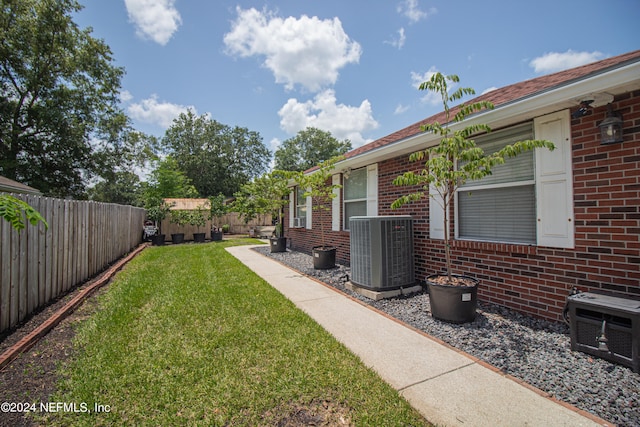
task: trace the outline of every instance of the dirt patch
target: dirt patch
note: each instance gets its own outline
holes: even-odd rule
[[[350,411],[348,407],[330,400],[314,400],[306,404],[294,403],[283,404],[263,414],[261,425],[266,426],[290,427],[305,426],[352,426],[350,419]]]
[[[73,352],[72,340],[75,334],[75,326],[97,310],[97,303],[96,296],[103,292],[106,286],[98,290],[79,307],[33,346],[30,350],[21,354],[0,372],[0,403],[7,402],[14,405],[9,409],[15,412],[0,411],[0,426],[35,426],[32,416],[28,413],[16,411],[27,403],[31,404],[35,403],[37,408],[43,403],[51,402],[51,397],[55,392],[60,377],[58,373],[71,359]],[[0,354],[8,348],[35,329],[86,287],[83,285],[34,316],[27,322],[4,339],[0,344]]]

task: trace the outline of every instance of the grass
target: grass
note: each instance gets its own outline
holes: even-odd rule
[[[223,249],[240,241],[148,248],[119,273],[101,298],[98,311],[81,325],[76,336],[74,358],[65,372],[55,401],[84,404],[92,411],[97,403],[109,412],[76,413],[64,412],[47,415],[43,421],[48,425],[83,426],[109,425],[168,426],[201,425],[274,425],[287,419],[324,412],[325,420],[348,421],[353,425],[392,426],[428,425],[415,410],[375,373],[316,323],[260,278]]]

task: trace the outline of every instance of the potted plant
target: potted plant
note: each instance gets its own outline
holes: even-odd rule
[[[433,317],[453,323],[462,323],[472,321],[476,314],[478,280],[470,276],[453,274],[452,269],[450,237],[449,238],[450,211],[457,189],[466,182],[472,180],[479,180],[492,173],[493,167],[504,163],[507,157],[513,157],[524,151],[540,147],[545,147],[551,150],[555,148],[552,142],[544,140],[532,140],[520,141],[506,146],[496,152],[487,154],[470,138],[474,135],[492,130],[485,124],[473,124],[454,131],[449,128],[450,124],[463,122],[470,114],[493,108],[493,104],[487,101],[480,101],[469,104],[462,104],[451,111],[448,103],[459,100],[466,95],[472,95],[476,92],[470,88],[460,88],[449,95],[448,82],[459,83],[459,76],[436,73],[427,81],[422,83],[418,89],[432,91],[441,97],[445,115],[444,125],[436,122],[421,126],[422,132],[430,132],[440,137],[440,143],[436,146],[410,154],[409,161],[424,161],[424,169],[417,172],[407,172],[395,179],[394,184],[400,186],[417,186],[418,190],[402,196],[393,202],[391,207],[395,209],[405,204],[419,200],[427,194],[435,199],[443,210],[444,226],[445,272],[427,277],[427,283]]]
[[[194,242],[199,243],[205,242],[206,237],[206,233],[200,232],[200,228],[206,225],[205,211],[202,206],[198,206],[196,209],[188,213],[188,224],[196,227],[198,232],[193,234],[193,238]]]
[[[225,204],[225,197],[222,193],[217,196],[209,197],[210,206],[209,217],[212,221],[216,221],[212,225],[210,233],[211,233],[211,241],[219,241],[223,239],[223,228],[219,225],[222,216],[226,214],[228,210]]]
[[[147,204],[147,217],[154,222],[156,226],[158,231],[155,235],[151,236],[152,245],[163,245],[165,240],[165,236],[162,232],[161,227],[162,221],[166,218],[169,213],[171,205],[167,204],[161,199],[152,199]]]
[[[344,156],[336,156],[321,163],[316,170],[306,175],[301,175],[299,181],[299,185],[306,190],[304,194],[305,197],[312,197],[313,203],[313,210],[322,211],[330,211],[332,200],[338,195],[336,190],[342,187],[340,184],[334,184],[330,181],[335,163],[341,160]],[[315,269],[327,269],[334,268],[337,248],[331,245],[327,245],[325,239],[325,228],[324,219],[327,215],[320,214],[319,218],[321,241],[321,245],[312,248],[312,254]]]
[[[184,210],[172,210],[170,213],[170,222],[177,225],[182,226],[186,225],[189,220],[189,212]],[[172,233],[171,236],[173,244],[178,244],[184,242],[184,233]]]

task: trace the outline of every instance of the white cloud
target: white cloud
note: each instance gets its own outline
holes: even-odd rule
[[[428,71],[422,74],[414,72],[411,72],[411,76],[412,84],[417,90],[420,86],[423,82],[430,80],[432,76],[438,72],[437,68],[432,66]],[[421,99],[422,102],[427,104],[434,105],[439,105],[442,101],[440,95],[436,93],[428,91],[423,91],[424,95]],[[456,85],[454,84],[449,87],[449,90]]]
[[[281,118],[280,125],[283,130],[292,135],[308,127],[314,127],[329,132],[338,140],[349,139],[354,148],[360,146],[369,141],[362,136],[363,133],[377,128],[379,124],[373,117],[370,101],[365,100],[357,107],[337,104],[334,90],[328,89],[316,95],[313,100],[301,102],[291,97],[278,113]]]
[[[274,74],[276,82],[283,84],[290,91],[297,83],[310,91],[317,92],[327,85],[331,85],[336,82],[341,68],[350,63],[357,63],[361,55],[361,46],[356,42],[351,40],[342,27],[341,21],[337,18],[322,20],[304,15],[299,18],[290,17],[283,19],[267,11],[259,11],[254,8],[246,10],[237,7],[237,18],[232,24],[231,31],[224,35],[224,41],[228,54],[243,57],[259,56],[265,57],[263,65]]]
[[[494,86],[492,87],[490,87],[481,92],[482,96],[483,95],[492,91],[496,90],[498,88]]]
[[[166,45],[176,31],[182,22],[180,14],[174,6],[175,0],[125,0],[125,3],[130,21],[135,24],[137,35],[143,38],[152,40],[161,45]]]
[[[133,96],[129,91],[125,90],[124,90],[119,93],[120,102],[121,101],[122,103],[126,103],[133,99]]]
[[[393,114],[396,115],[397,115],[401,114],[409,110],[410,108],[409,106],[405,106],[401,104],[398,104]]]
[[[398,31],[398,36],[397,38],[393,38],[389,41],[385,41],[385,43],[389,44],[401,50],[405,43],[406,39],[405,30],[404,28],[400,28]]]
[[[182,113],[186,113],[189,109],[198,114],[194,106],[185,106],[164,102],[158,102],[157,95],[153,95],[149,98],[137,103],[131,104],[128,108],[128,112],[132,118],[146,123],[158,125],[166,129],[171,126],[174,119],[178,117]]]
[[[419,9],[418,4],[418,0],[404,0],[398,4],[397,8],[397,12],[409,19],[410,23],[416,23],[423,19],[427,18],[429,14],[433,14],[436,13],[436,9],[432,8],[428,13],[424,11]]]
[[[569,50],[563,53],[554,52],[546,53],[543,55],[532,60],[529,64],[534,70],[537,73],[550,73],[576,67],[602,59],[606,56],[602,53],[597,51],[591,52],[576,52]]]

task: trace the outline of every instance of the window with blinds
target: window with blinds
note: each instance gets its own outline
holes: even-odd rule
[[[505,164],[494,167],[491,174],[481,180],[469,181],[459,188],[457,195],[457,231],[459,239],[467,239],[521,243],[536,243],[536,215],[534,151],[526,151],[513,158],[507,158]],[[533,123],[528,123],[489,133],[475,139],[477,145],[489,154],[499,150],[505,146],[522,140],[533,139]]]
[[[343,192],[344,204],[344,229],[349,230],[349,219],[353,216],[363,216],[367,215],[367,167],[350,172],[349,175],[344,177],[344,188]]]

